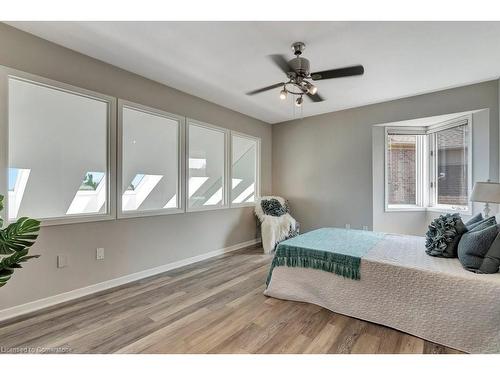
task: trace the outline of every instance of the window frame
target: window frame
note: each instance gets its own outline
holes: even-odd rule
[[[0,119],[0,139],[4,139],[0,156],[0,166],[6,171],[0,175],[0,195],[4,195],[4,210],[1,215],[8,224],[14,222],[18,219],[9,220],[8,207],[8,200],[9,136],[9,80],[13,79],[75,95],[107,103],[106,156],[106,214],[77,214],[48,218],[35,218],[41,221],[41,226],[48,226],[112,220],[116,217],[116,109],[117,99],[114,97],[35,75],[6,67],[0,65],[0,111],[3,115]]]
[[[429,149],[428,151],[429,159],[429,193],[428,210],[435,212],[446,212],[453,213],[457,212],[466,215],[472,214],[472,204],[470,200],[470,196],[472,191],[472,176],[473,172],[472,155],[472,115],[471,114],[455,119],[430,126],[427,132]],[[437,204],[437,196],[438,192],[437,185],[438,178],[437,173],[438,166],[437,165],[438,161],[436,140],[438,132],[458,127],[464,125],[468,127],[468,150],[467,161],[468,165],[467,172],[467,201],[468,203],[466,209],[457,208],[453,205]]]
[[[235,131],[230,131],[229,154],[230,161],[229,166],[228,188],[229,192],[229,204],[231,208],[246,207],[254,207],[257,200],[260,196],[260,173],[261,169],[260,165],[261,139],[259,138]],[[241,138],[245,138],[256,142],[255,179],[255,187],[254,191],[255,201],[253,202],[232,203],[232,167],[233,135]]]
[[[472,210],[472,204],[470,200],[470,195],[472,191],[472,183],[473,167],[472,160],[473,150],[472,135],[473,131],[472,116],[473,115],[470,114],[424,127],[413,126],[401,127],[385,127],[384,134],[384,212],[417,212],[422,211],[460,213],[467,215],[471,214]],[[437,175],[437,157],[431,155],[431,150],[436,156],[435,143],[435,134],[440,131],[457,127],[464,125],[468,126],[468,168],[467,172],[468,194],[468,204],[466,209],[458,209],[451,205],[437,205],[433,203],[437,201],[437,191],[436,187]],[[416,181],[416,205],[388,205],[389,192],[387,160],[388,152],[388,137],[391,133],[413,135],[422,135],[420,145],[417,137],[417,143],[416,168],[417,172]]]
[[[424,211],[426,210],[425,204],[426,200],[424,183],[426,174],[424,156],[426,143],[421,137],[417,137],[416,142],[416,156],[415,160],[416,164],[416,203],[412,205],[399,204],[395,205],[389,204],[389,183],[387,163],[388,162],[389,140],[389,135],[392,133],[404,135],[408,135],[425,136],[425,129],[421,127],[385,127],[384,136],[384,185],[384,202],[385,212]]]
[[[226,128],[221,127],[208,123],[186,117],[185,136],[185,175],[184,202],[186,212],[195,212],[215,210],[226,209],[230,208],[230,193],[228,188],[229,184],[228,181],[231,181],[230,158],[229,150],[230,148],[230,130]],[[206,129],[218,131],[224,134],[224,157],[223,180],[222,184],[223,190],[222,205],[218,206],[213,205],[197,207],[189,207],[189,194],[187,193],[189,188],[189,130],[191,123],[195,126],[201,127]]]
[[[79,87],[7,67],[0,65],[0,143],[0,167],[5,169],[0,175],[0,195],[4,195],[4,209],[0,214],[6,223],[10,223],[16,220],[8,220],[9,195],[8,186],[9,160],[8,161],[9,149],[8,139],[9,131],[9,79],[15,79],[33,84],[103,102],[107,104],[106,145],[106,214],[76,214],[50,218],[38,218],[43,226],[61,225],[142,217],[246,207],[254,207],[254,202],[231,203],[232,183],[232,135],[253,140],[257,142],[255,174],[255,199],[261,196],[261,138],[184,116],[174,114],[158,109]],[[122,212],[121,208],[122,200],[122,158],[123,106],[133,109],[173,119],[179,121],[178,142],[178,208]],[[187,191],[189,174],[189,123],[197,126],[222,132],[224,136],[224,145],[223,204],[219,206],[213,206],[189,208]]]
[[[185,211],[185,202],[184,197],[185,191],[184,184],[185,186],[184,149],[184,143],[186,117],[170,113],[165,111],[122,99],[118,99],[117,110],[117,188],[116,193],[117,219],[123,219],[141,217],[166,215],[184,213]],[[123,108],[139,111],[148,114],[174,120],[178,122],[177,140],[177,156],[178,160],[177,179],[177,208],[162,208],[151,210],[138,210],[122,211],[123,171]]]

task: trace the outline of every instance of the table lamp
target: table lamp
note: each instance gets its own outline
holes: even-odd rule
[[[487,181],[489,182],[476,182],[473,188],[470,200],[474,202],[481,202],[485,203],[484,210],[484,217],[488,219],[490,211],[489,203],[500,203],[500,183],[496,183]]]

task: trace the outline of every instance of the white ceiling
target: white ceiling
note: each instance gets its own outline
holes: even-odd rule
[[[328,100],[321,103],[306,102],[302,109],[304,117],[443,89],[498,78],[500,74],[500,22],[8,22],[13,26],[64,46],[183,91],[267,122],[274,123],[300,117],[300,110],[296,110],[291,101],[283,102],[278,99],[279,89],[250,97],[245,92],[285,80],[284,74],[269,60],[268,55],[278,53],[293,57],[289,45],[295,41],[303,41],[307,45],[304,56],[310,60],[312,72],[363,63],[365,69],[364,76],[318,81],[319,93]]]

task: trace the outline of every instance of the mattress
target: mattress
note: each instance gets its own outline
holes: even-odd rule
[[[477,274],[464,270],[458,260],[432,257],[425,254],[424,237],[388,234],[362,257],[360,268],[360,280],[349,279],[329,272],[307,268],[281,266],[274,268],[271,280],[264,293],[268,296],[282,299],[312,303],[338,313],[391,327],[430,341],[469,353],[500,353],[500,273],[487,275]]]

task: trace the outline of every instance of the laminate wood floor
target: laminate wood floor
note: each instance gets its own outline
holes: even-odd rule
[[[39,352],[72,353],[459,353],[453,350],[389,328],[334,313],[314,305],[264,297],[263,292],[271,257],[262,253],[262,249],[252,248],[227,254],[54,307],[0,325],[0,352],[25,352],[29,349]]]

